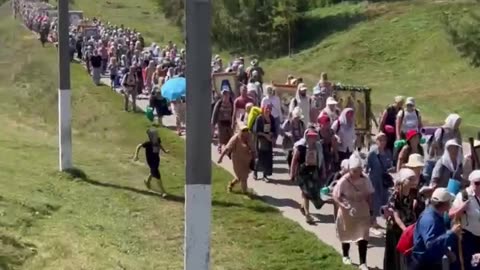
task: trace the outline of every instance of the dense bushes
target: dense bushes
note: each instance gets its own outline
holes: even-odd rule
[[[303,12],[307,11],[311,5],[318,0],[212,0],[213,7],[212,38],[218,47],[232,51],[239,51],[256,52],[272,56],[287,53],[292,46],[292,42],[295,38]],[[156,0],[167,18],[180,26],[184,24],[184,5],[183,1],[175,0]]]
[[[470,60],[472,65],[479,67],[480,65],[480,11],[477,9],[466,9],[461,12],[456,13],[446,12],[444,14],[444,24],[453,44],[454,44],[462,55]]]

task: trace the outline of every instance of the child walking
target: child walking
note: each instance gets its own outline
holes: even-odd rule
[[[134,157],[134,161],[137,161],[139,152],[142,147],[145,148],[146,161],[150,169],[150,173],[146,180],[145,179],[145,184],[148,189],[151,189],[151,182],[152,178],[157,179],[161,192],[162,197],[166,197],[166,193],[161,179],[161,175],[159,170],[160,160],[160,150],[167,154],[169,151],[164,149],[161,143],[161,140],[156,129],[152,128],[147,130],[147,133],[149,140],[137,146],[135,152]]]

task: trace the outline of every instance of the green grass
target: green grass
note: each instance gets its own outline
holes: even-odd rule
[[[399,94],[416,97],[418,106],[429,123],[442,123],[448,113],[457,112],[464,118],[463,127],[470,134],[476,133],[480,127],[478,120],[480,113],[478,90],[480,81],[479,70],[471,67],[468,59],[463,59],[451,43],[442,23],[442,16],[445,11],[477,7],[472,4],[424,2],[420,1],[409,1],[384,4],[343,4],[311,11],[308,15],[311,21],[324,21],[325,28],[317,28],[319,32],[328,33],[315,42],[315,45],[290,57],[269,60],[263,63],[269,78],[283,81],[289,73],[301,76],[312,86],[317,82],[322,71],[328,72],[331,80],[349,84],[366,85],[373,88],[373,104],[377,112],[392,101],[393,97]],[[335,17],[357,18],[349,24],[336,21]]]
[[[145,129],[150,126],[143,115],[122,112],[122,98],[105,87],[93,87],[90,79],[80,65],[72,65],[74,162],[78,169],[74,174],[57,173],[57,71],[56,50],[52,47],[43,49],[31,34],[8,16],[8,9],[0,8],[0,82],[0,127],[0,165],[0,269],[64,270],[99,269],[182,269],[183,243],[183,226],[184,142],[168,130],[159,130],[165,146],[172,153],[162,157],[162,172],[166,188],[172,195],[168,200],[160,198],[156,193],[146,191],[142,181],[148,172],[145,164],[130,162],[135,146],[146,139]],[[306,232],[297,224],[284,218],[274,209],[257,200],[251,200],[235,194],[226,194],[225,187],[231,175],[216,166],[213,171],[213,187],[212,269],[233,270],[260,269],[264,270],[345,269],[335,251],[322,243],[312,234]]]

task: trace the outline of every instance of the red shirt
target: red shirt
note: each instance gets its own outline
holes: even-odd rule
[[[253,103],[253,100],[249,97],[248,96],[246,97],[239,96],[235,101],[234,103],[234,107],[238,109],[242,109],[244,110],[246,106],[246,104],[251,103]]]

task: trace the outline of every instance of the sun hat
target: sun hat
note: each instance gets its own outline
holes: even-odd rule
[[[408,105],[415,105],[415,99],[412,97],[408,97],[406,100],[405,104]]]
[[[302,119],[303,117],[303,113],[301,108],[299,107],[295,107],[293,111],[292,112],[292,117],[294,118],[298,118]]]
[[[480,147],[480,140],[474,140],[474,148]]]
[[[411,154],[408,159],[408,161],[404,166],[408,168],[417,168],[424,167],[425,165],[423,156],[419,154],[415,153],[416,154]]]
[[[409,130],[408,132],[407,130],[406,136],[406,140],[409,141],[415,136],[419,134],[416,130]]]
[[[316,95],[320,95],[322,92],[320,88],[316,87],[313,89],[313,94]]]
[[[361,159],[358,155],[354,154],[352,154],[348,160],[348,168],[351,169],[362,168],[363,166],[362,160]]]
[[[471,172],[468,178],[469,181],[472,182],[480,182],[480,170],[475,170]]]
[[[326,105],[336,105],[339,103],[332,97],[328,97],[326,101]]]
[[[454,198],[450,192],[445,188],[439,188],[435,189],[432,195],[431,200],[433,202],[451,202],[453,199]]]

